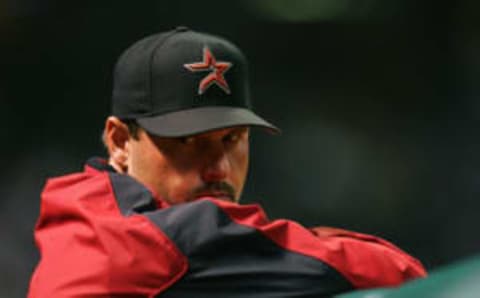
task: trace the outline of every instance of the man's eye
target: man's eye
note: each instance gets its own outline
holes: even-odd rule
[[[227,142],[235,142],[239,140],[240,136],[240,134],[238,133],[233,133],[229,134],[224,137],[224,141]]]
[[[195,138],[193,137],[182,137],[180,138],[179,139],[179,140],[182,144],[189,145],[194,143],[195,142]]]

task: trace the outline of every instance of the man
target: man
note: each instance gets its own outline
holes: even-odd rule
[[[35,235],[42,256],[31,281],[29,297],[324,297],[358,288],[398,285],[409,279],[425,276],[425,271],[419,262],[391,244],[376,237],[347,231],[325,228],[307,229],[292,221],[285,220],[269,221],[259,206],[238,204],[247,174],[249,151],[249,129],[255,126],[274,132],[279,130],[251,110],[245,58],[239,49],[224,39],[182,28],[150,36],[141,40],[126,50],[117,63],[114,75],[113,114],[105,122],[104,139],[109,155],[108,161],[97,158],[91,159],[82,172],[49,180],[42,194],[42,208]]]

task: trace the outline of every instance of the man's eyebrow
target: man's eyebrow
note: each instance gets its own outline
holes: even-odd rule
[[[248,126],[245,126],[241,127],[236,127],[231,131],[234,132],[245,132],[249,130],[249,127]]]

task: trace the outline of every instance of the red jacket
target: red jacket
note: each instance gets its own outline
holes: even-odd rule
[[[158,199],[147,189],[128,175],[119,174],[99,159],[91,159],[83,172],[49,180],[42,194],[41,212],[35,231],[35,238],[41,254],[41,259],[31,279],[29,297],[209,297],[324,297],[355,289],[398,285],[410,279],[426,276],[426,272],[419,262],[389,242],[373,236],[331,228],[318,228],[308,229],[290,220],[269,221],[258,205],[243,205],[212,199],[204,199],[180,205],[170,206]]]

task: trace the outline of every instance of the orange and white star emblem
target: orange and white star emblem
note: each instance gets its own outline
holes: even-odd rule
[[[201,80],[198,89],[198,94],[201,95],[211,86],[215,84],[228,94],[232,93],[231,92],[223,73],[227,72],[233,63],[221,61],[216,61],[216,59],[208,47],[205,46],[203,49],[203,61],[188,64],[184,64],[184,67],[193,72],[209,71],[209,74]]]

